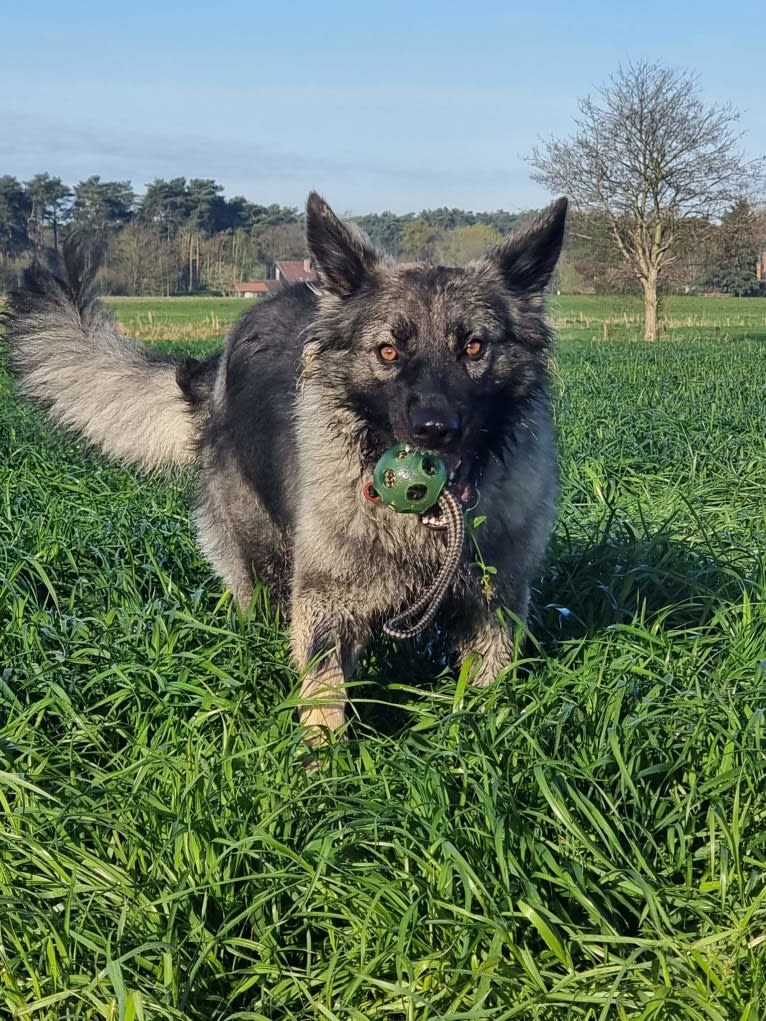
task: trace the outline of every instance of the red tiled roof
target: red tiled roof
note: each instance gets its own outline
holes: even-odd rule
[[[267,293],[266,281],[254,281],[252,282],[244,282],[236,284],[234,289],[238,291],[246,291],[254,293]]]
[[[286,282],[290,284],[294,283],[315,281],[317,277],[315,270],[311,267],[308,260],[281,260],[276,262],[276,266],[279,271]]]
[[[259,280],[261,281],[243,282],[235,285],[234,290],[239,293],[264,294],[274,293],[282,288],[281,282],[273,280]]]

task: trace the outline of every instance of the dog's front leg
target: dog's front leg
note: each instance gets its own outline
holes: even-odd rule
[[[477,687],[487,687],[495,681],[498,675],[512,660],[514,653],[514,641],[508,624],[500,619],[494,607],[484,602],[470,619],[472,623],[466,627],[459,643],[459,656],[462,661],[470,654],[478,656],[478,663],[471,674],[470,683]],[[529,590],[524,585],[522,590],[516,594],[516,598],[504,600],[506,607],[513,612],[515,617],[524,622],[528,612]]]
[[[501,625],[499,621],[488,616],[477,620],[473,631],[466,634],[459,647],[460,660],[464,660],[471,653],[479,658],[470,676],[470,683],[477,687],[486,687],[493,683],[499,674],[512,659],[514,649],[512,637],[507,628]]]
[[[304,592],[293,600],[291,629],[293,658],[296,666],[303,676],[300,697],[299,715],[308,740],[313,744],[325,743],[328,733],[338,730],[345,721],[346,681],[344,665],[350,666],[344,653],[341,629],[341,614],[334,612],[326,596],[318,592]]]

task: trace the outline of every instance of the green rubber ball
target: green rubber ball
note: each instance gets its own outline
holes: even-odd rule
[[[436,504],[447,480],[447,471],[442,459],[435,455],[401,443],[391,448],[384,453],[376,464],[373,475],[375,490],[384,504],[401,513],[424,513]]]

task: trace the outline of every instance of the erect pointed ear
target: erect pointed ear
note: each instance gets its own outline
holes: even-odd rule
[[[513,292],[541,292],[549,282],[562,248],[568,202],[567,198],[560,198],[546,209],[520,232],[512,234],[502,243],[489,251],[484,257],[499,267],[506,285]]]
[[[308,249],[314,261],[322,286],[340,297],[348,296],[359,288],[378,262],[379,256],[366,236],[361,230],[340,220],[325,201],[315,191],[308,196],[306,211],[306,228]]]

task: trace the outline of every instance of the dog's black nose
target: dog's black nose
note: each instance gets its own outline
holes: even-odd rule
[[[440,408],[425,406],[420,406],[411,410],[409,415],[411,432],[414,440],[425,447],[430,448],[447,448],[454,444],[459,436],[460,428],[460,421],[457,413],[448,408]]]

